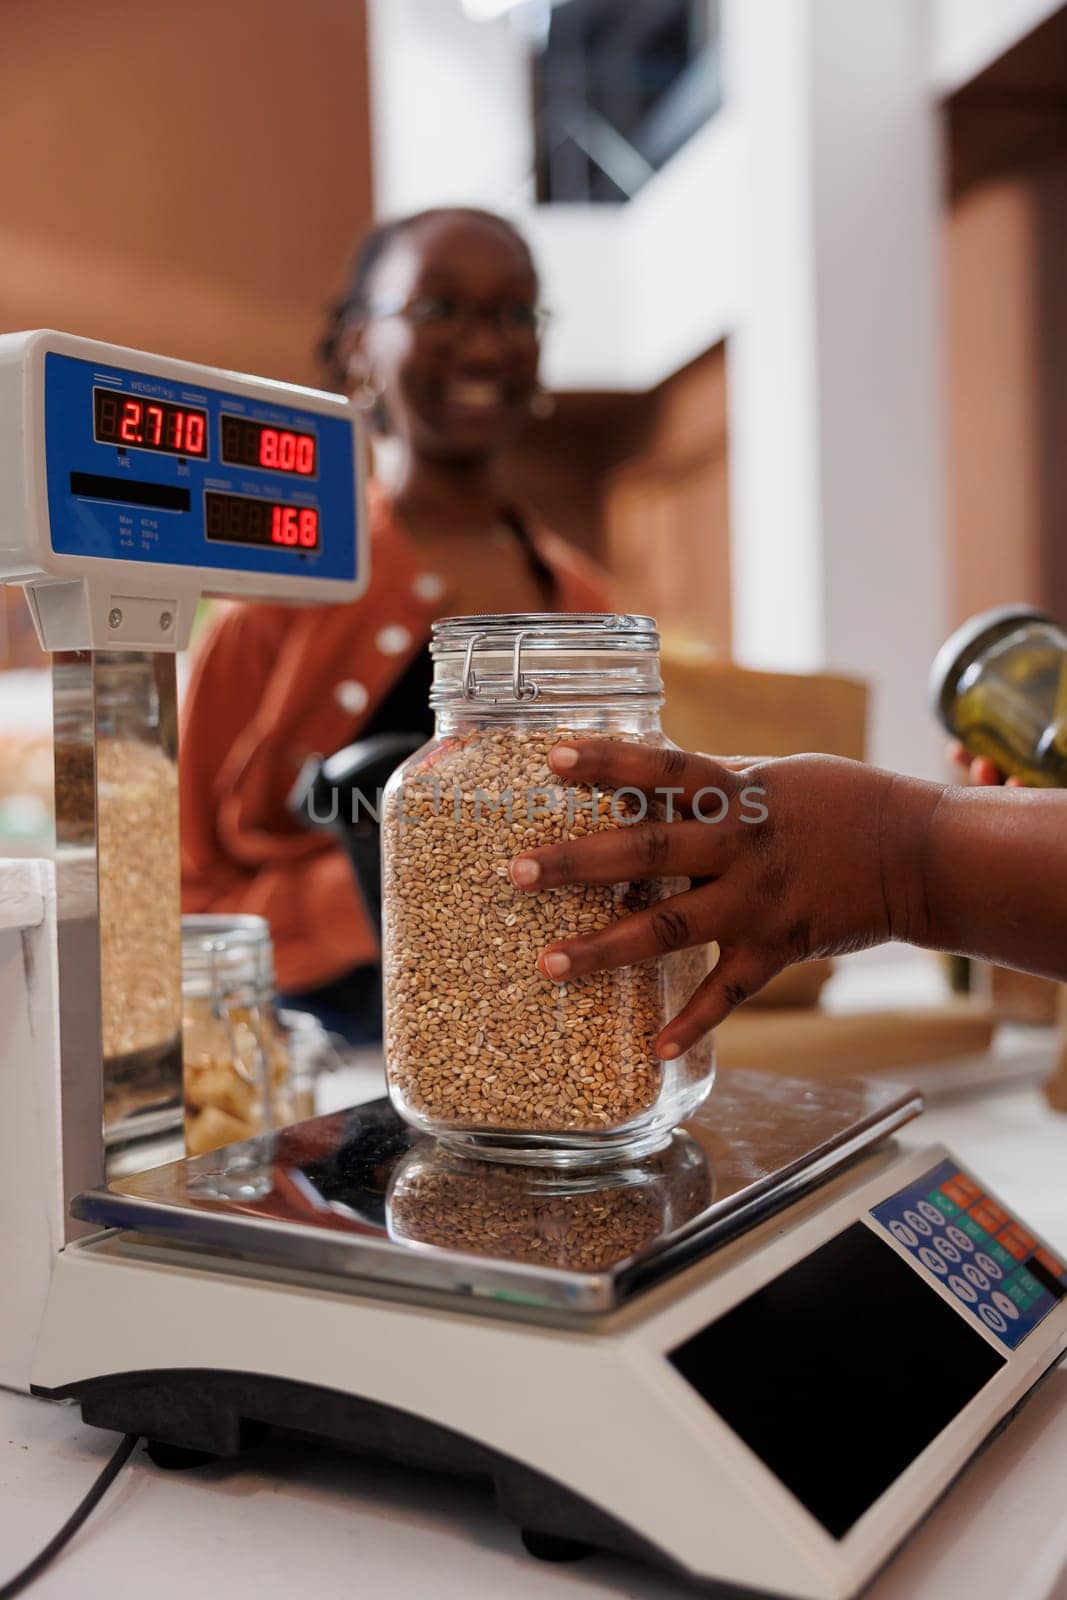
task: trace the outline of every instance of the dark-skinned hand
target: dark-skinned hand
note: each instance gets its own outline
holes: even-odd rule
[[[716,943],[718,964],[655,1042],[663,1058],[677,1056],[788,963],[844,953],[891,938],[988,960],[1067,982],[1067,790],[942,786],[909,779],[836,758],[814,755],[762,761],[731,761],[612,740],[582,740],[550,752],[551,767],[567,781],[610,789],[629,787],[654,795],[671,789],[675,821],[640,822],[525,853],[511,863],[515,885],[533,891],[570,883],[598,884],[673,877],[691,880],[683,891],[589,936],[557,942],[538,955],[541,972],[556,982],[657,957],[686,946]]]
[[[663,1059],[679,1055],[789,963],[858,949],[903,934],[910,915],[908,890],[915,877],[896,866],[905,852],[920,850],[925,823],[936,806],[939,791],[854,762],[823,756],[726,763],[701,755],[613,740],[590,739],[556,747],[550,754],[550,766],[564,780],[606,790],[673,791],[673,821],[643,821],[527,852],[512,861],[511,876],[517,887],[534,892],[572,883],[599,884],[662,878],[691,880],[685,889],[596,933],[555,943],[538,956],[542,974],[560,983],[594,971],[646,961],[689,946],[717,943],[718,964],[659,1036],[655,1047]]]

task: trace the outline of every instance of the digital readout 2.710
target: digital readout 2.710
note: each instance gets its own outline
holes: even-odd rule
[[[207,413],[200,409],[180,406],[166,401],[143,400],[100,388],[94,388],[94,437],[98,442],[194,458],[204,458],[207,454]]]

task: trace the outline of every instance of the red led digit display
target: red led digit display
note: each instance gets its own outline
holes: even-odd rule
[[[137,398],[115,390],[93,388],[94,437],[97,442],[202,459],[207,457],[207,412],[201,409],[178,406],[169,402]]]
[[[317,509],[275,505],[272,508],[271,543],[307,549],[318,548],[318,514]]]
[[[290,505],[256,497],[206,491],[205,496],[205,536],[210,541],[284,547],[305,552],[318,550],[320,541],[319,511],[316,507]]]
[[[317,468],[317,440],[314,434],[276,427],[229,414],[223,413],[221,417],[221,459],[228,464],[269,469],[305,477],[315,476]]]

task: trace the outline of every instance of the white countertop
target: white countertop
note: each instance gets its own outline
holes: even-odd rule
[[[186,1600],[199,1594],[286,1600],[297,1594],[449,1600],[572,1600],[595,1596],[625,1596],[640,1600],[680,1600],[693,1590],[627,1562],[598,1556],[572,1566],[544,1566],[524,1553],[516,1529],[496,1515],[487,1490],[310,1446],[278,1442],[240,1464],[215,1464],[180,1475],[157,1470],[139,1450],[85,1527],[30,1593],[42,1600]],[[1060,1367],[1008,1429],[976,1460],[873,1587],[864,1600],[1067,1600],[1067,1368]],[[999,1092],[940,1100],[905,1135],[916,1143],[943,1140],[1052,1244],[1067,1252],[1067,1117],[1051,1113],[1034,1083],[1016,1082]],[[82,1497],[116,1443],[116,1436],[85,1428],[73,1406],[48,1404],[0,1391],[0,1583],[36,1554]],[[333,1086],[334,1096],[375,1093],[379,1072],[370,1061],[353,1079]]]

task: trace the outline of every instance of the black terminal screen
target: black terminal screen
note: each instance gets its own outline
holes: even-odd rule
[[[1005,1360],[920,1274],[863,1224],[857,1222],[670,1353],[671,1364],[835,1539],[841,1537],[1001,1368]]]

